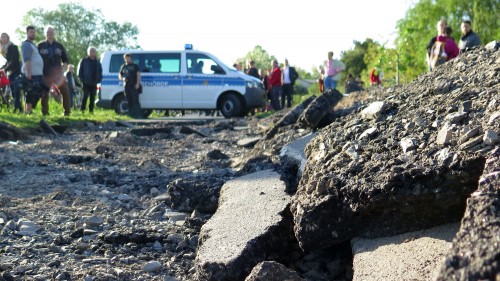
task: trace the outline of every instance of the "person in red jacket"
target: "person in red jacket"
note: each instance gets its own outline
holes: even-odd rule
[[[371,85],[381,85],[382,83],[382,75],[383,77],[381,70],[378,68],[373,68],[371,72],[370,73],[370,81]]]
[[[273,109],[273,110],[277,111],[281,109],[280,102],[280,95],[282,84],[282,72],[280,68],[279,69],[278,61],[273,59],[272,64],[272,70],[268,80],[271,99],[271,105]]]
[[[448,61],[458,56],[460,51],[457,44],[452,36],[452,33],[453,31],[451,27],[446,27],[445,30],[446,34],[445,45],[445,50],[448,55]],[[439,36],[438,39],[439,41]]]

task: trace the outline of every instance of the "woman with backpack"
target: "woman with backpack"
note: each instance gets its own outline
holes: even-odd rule
[[[432,38],[427,46],[427,61],[429,66],[429,70],[433,70],[439,65],[444,63],[454,58],[459,55],[459,50],[457,45],[453,38],[451,37],[452,29],[446,25],[446,21],[442,18],[437,25],[438,35]]]

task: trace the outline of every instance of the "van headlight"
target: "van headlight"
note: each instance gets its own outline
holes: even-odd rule
[[[254,81],[247,81],[246,83],[246,87],[249,88],[259,88],[259,83]]]

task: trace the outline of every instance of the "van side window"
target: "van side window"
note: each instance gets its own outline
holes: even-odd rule
[[[181,53],[156,53],[150,54],[147,53],[143,54],[144,58],[144,66],[147,72],[154,73],[165,73],[176,74],[180,73],[181,57]]]
[[[224,70],[220,67],[219,67],[217,63],[209,57],[205,55],[196,53],[192,54],[188,53],[186,56],[186,66],[189,74],[203,74],[207,75],[216,74],[225,74]]]
[[[176,74],[180,73],[181,59],[181,53],[144,53],[138,54],[132,53],[133,62],[140,66],[141,72],[148,73],[167,73]],[[112,73],[118,73],[122,64],[124,63],[123,54],[113,54],[110,59],[109,72]]]
[[[161,67],[160,72],[165,73],[179,74],[181,70],[181,54],[179,53],[169,53],[167,54],[162,54],[162,56],[160,59]]]
[[[122,64],[124,63],[123,54],[113,54],[111,57],[109,67],[109,73],[118,73]]]

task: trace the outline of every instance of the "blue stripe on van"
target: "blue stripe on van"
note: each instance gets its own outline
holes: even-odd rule
[[[184,79],[181,79],[180,76],[153,76],[145,75],[141,77],[143,85],[148,86],[179,86],[183,83],[188,86],[207,85],[213,86],[220,85],[238,86],[243,87],[246,85],[244,79],[237,77],[211,77],[206,75],[200,76],[190,76],[191,78],[184,77]],[[117,76],[113,75],[105,75],[102,80],[101,85],[108,86],[118,86],[122,85]],[[203,84],[205,82],[208,84]]]

